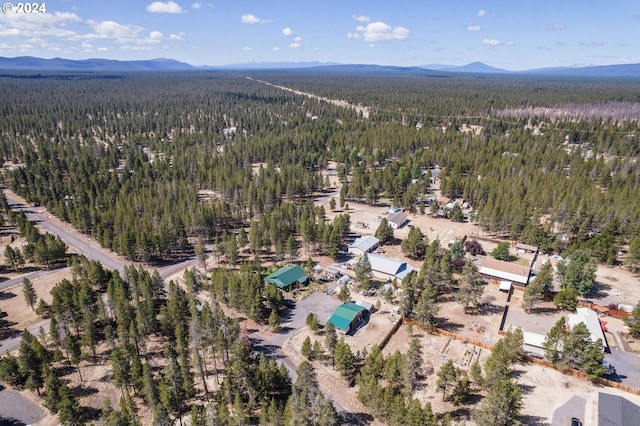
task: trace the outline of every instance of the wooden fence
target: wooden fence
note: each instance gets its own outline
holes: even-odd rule
[[[401,315],[396,322],[387,334],[383,338],[378,345],[381,351],[386,346],[391,338],[397,331],[403,323],[403,318]],[[359,368],[357,368],[353,376],[348,383],[349,387],[353,387],[355,384],[356,378],[359,372]]]
[[[461,335],[434,327],[429,330],[434,333],[477,346],[485,349],[492,350],[493,346]],[[593,381],[599,384],[617,389],[640,396],[640,389],[612,381],[602,377],[598,377]],[[546,367],[557,369],[551,362],[523,354],[522,359],[528,362]],[[587,375],[581,371],[573,369],[562,370],[565,374],[569,374],[583,379],[587,379]],[[419,326],[421,325],[412,321],[411,322]]]

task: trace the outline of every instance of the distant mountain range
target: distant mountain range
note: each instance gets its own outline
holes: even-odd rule
[[[162,58],[150,60],[126,61],[103,59],[72,60],[59,58],[47,59],[25,56],[24,57],[8,58],[0,57],[0,69],[11,70],[57,71],[169,71],[190,70],[197,69],[189,64],[170,59]]]
[[[352,72],[356,71],[371,72],[381,71],[406,72],[415,72],[436,71],[440,73],[462,73],[553,76],[606,77],[640,77],[640,64],[631,64],[579,67],[542,68],[523,71],[511,71],[490,66],[481,62],[475,62],[461,66],[438,64],[423,65],[411,67],[313,62],[253,62],[220,66],[195,66],[171,59],[162,58],[147,60],[125,61],[102,59],[71,60],[59,58],[47,59],[26,56],[12,58],[0,57],[0,70],[59,71],[102,71],[115,72],[181,71],[204,70],[236,70],[315,69],[326,72]]]

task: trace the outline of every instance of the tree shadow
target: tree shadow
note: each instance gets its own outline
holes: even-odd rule
[[[0,417],[0,426],[26,426],[26,424],[18,420],[11,418]]]
[[[480,315],[495,314],[499,314],[503,312],[504,308],[504,306],[502,306],[490,303],[483,303],[485,304],[481,304],[478,308],[478,312]]]
[[[451,321],[447,318],[438,318],[437,321],[437,327],[443,329],[447,331],[454,332],[462,330],[465,326],[463,324],[457,323]]]
[[[454,410],[449,412],[449,413],[453,419],[460,420],[470,420],[471,418],[471,412],[469,407],[459,407]]]
[[[280,326],[280,327],[277,332],[274,333],[278,334],[287,334],[295,330],[295,328],[287,326]]]
[[[81,406],[82,414],[82,418],[87,421],[90,421],[99,420],[102,413],[102,410],[94,407]]]
[[[374,421],[374,417],[367,413],[360,413],[344,412],[340,414],[343,425],[369,425]]]
[[[530,426],[549,426],[552,424],[547,422],[546,422],[544,418],[539,416],[528,415],[524,415],[520,417],[521,421],[522,424]]]
[[[524,395],[530,394],[537,388],[534,386],[520,383],[519,385],[522,393]]]
[[[96,388],[85,386],[83,386],[79,385],[81,386],[76,386],[73,390],[73,394],[77,397],[84,397],[89,396],[95,394],[99,392]]]
[[[554,315],[558,313],[560,311],[555,307],[536,307],[531,310],[532,315],[533,314],[548,315]]]
[[[13,338],[17,337],[21,335],[22,331],[16,330],[15,329],[5,328],[4,330],[0,331],[0,340],[4,340]],[[0,326],[7,327],[8,327],[10,323],[11,325],[15,325],[15,323],[11,323],[11,322],[0,319]]]
[[[11,299],[16,297],[16,295],[12,293],[2,292],[0,292],[0,300],[6,300]]]
[[[588,295],[591,298],[598,299],[602,299],[607,297],[612,287],[608,284],[596,281],[595,281],[593,286],[591,290]]]

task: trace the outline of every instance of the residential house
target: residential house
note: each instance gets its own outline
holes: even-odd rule
[[[352,302],[346,302],[336,308],[334,312],[328,321],[332,323],[336,328],[346,334],[355,329],[363,318],[365,308]]]
[[[397,279],[401,281],[409,275],[414,270],[413,266],[402,260],[391,258],[381,255],[370,253],[368,257],[371,267],[373,275],[378,278],[389,280]]]
[[[601,350],[608,351],[608,346],[600,321],[596,312],[588,308],[582,307],[578,307],[576,310],[576,314],[568,314],[568,325],[570,329],[582,322],[585,324],[591,336],[591,340],[595,343],[599,339],[601,340],[602,344]]]
[[[495,259],[487,256],[479,267],[479,271],[487,281],[499,284],[503,281],[511,281],[523,285],[527,285],[529,278],[531,267],[511,262],[507,262]]]
[[[277,271],[265,277],[265,281],[272,284],[285,291],[290,291],[290,290],[308,282],[309,278],[301,267],[297,265],[293,266],[288,266],[281,268]]]
[[[357,256],[361,256],[365,253],[369,253],[375,250],[380,244],[380,240],[374,236],[367,235],[365,236],[361,236],[348,246],[348,251],[353,254]]]
[[[538,247],[522,243],[517,243],[516,246],[516,250],[519,251],[526,253],[532,253],[534,254],[538,252]]]
[[[398,229],[408,222],[408,218],[406,214],[399,211],[388,215],[390,216],[387,217],[387,221],[392,228],[394,229]]]

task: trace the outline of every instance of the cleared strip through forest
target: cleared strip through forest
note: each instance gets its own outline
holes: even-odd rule
[[[266,81],[260,80],[255,79],[251,77],[245,77],[249,80],[255,81],[269,86],[288,91],[293,93],[333,104],[340,107],[346,108],[350,108],[355,109],[358,113],[362,113],[362,118],[369,119],[369,110],[366,106],[351,104],[343,100],[339,100],[331,99],[317,95],[312,93],[304,92],[294,89],[283,86],[273,84]]]

